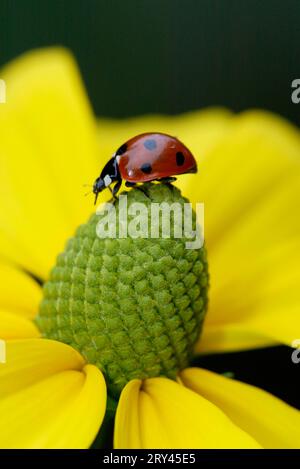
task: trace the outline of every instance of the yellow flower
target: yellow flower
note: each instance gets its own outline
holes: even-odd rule
[[[93,116],[75,65],[67,52],[58,48],[26,54],[0,73],[7,86],[7,103],[0,106],[0,185],[1,189],[0,252],[1,260],[0,337],[6,341],[6,363],[0,363],[0,448],[85,448],[91,445],[102,423],[106,407],[106,384],[101,372],[96,366],[89,364],[71,347],[57,341],[42,339],[32,320],[36,314],[41,297],[41,289],[36,279],[46,280],[57,255],[78,225],[86,220],[91,211],[91,199],[83,197],[83,184],[93,180],[109,156],[121,142],[142,131],[154,130],[178,135],[198,158],[199,174],[180,176],[178,184],[189,200],[205,202],[205,232],[211,276],[210,305],[201,340],[197,346],[197,352],[219,352],[279,344],[289,344],[300,335],[299,295],[300,221],[298,214],[300,199],[300,136],[298,130],[274,115],[257,110],[237,116],[218,108],[175,117],[156,116],[118,121],[103,119],[97,124]],[[122,391],[116,414],[114,440],[115,448],[173,448],[284,448],[300,446],[300,413],[268,393],[256,388],[202,369],[190,368],[180,372],[177,382],[162,377],[130,381]]]

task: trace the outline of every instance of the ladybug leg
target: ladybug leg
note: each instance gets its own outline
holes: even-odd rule
[[[110,187],[107,188],[110,190],[110,191],[112,195],[112,199],[110,200],[114,201],[118,200],[118,199],[115,193],[114,194],[114,189],[113,189]]]
[[[167,177],[163,178],[157,180],[160,182],[165,183],[170,183],[175,181],[178,179],[175,177]]]
[[[147,193],[143,190],[141,186],[137,185],[137,183],[133,182],[126,181],[125,184],[126,187],[134,187],[135,185],[136,189],[137,189],[141,191],[145,195],[149,198]]]
[[[120,178],[116,183],[111,191],[112,194],[115,199],[117,198],[116,195],[118,192],[122,184],[122,179]]]
[[[138,185],[137,184],[136,189],[141,191],[148,199],[149,197],[147,193],[142,187],[143,186]]]

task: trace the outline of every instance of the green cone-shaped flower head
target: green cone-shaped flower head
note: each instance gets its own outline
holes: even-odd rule
[[[116,225],[110,217],[107,226],[114,237],[99,238],[99,222],[103,221],[108,212],[104,210],[91,216],[87,223],[79,227],[74,237],[68,242],[64,252],[58,256],[57,262],[44,289],[44,298],[41,304],[37,323],[44,336],[69,344],[79,351],[89,363],[97,365],[104,372],[110,393],[117,394],[130,379],[163,376],[174,378],[179,370],[187,366],[195,343],[199,336],[207,306],[208,273],[205,248],[187,250],[186,243],[189,239],[176,237],[175,229],[171,229],[169,237],[163,237],[162,219],[157,237],[151,237],[151,224],[159,222],[151,216],[151,207],[162,203],[175,204],[181,208],[188,201],[181,196],[180,191],[171,185],[147,183],[126,193],[127,215],[120,211],[122,196],[113,204],[109,217],[115,215]],[[131,212],[137,205],[148,210],[141,211],[138,224]],[[137,232],[134,236],[123,234],[126,223]],[[175,217],[171,210],[171,228]],[[195,216],[193,212],[193,223],[195,227]],[[148,227],[148,238],[144,237]]]

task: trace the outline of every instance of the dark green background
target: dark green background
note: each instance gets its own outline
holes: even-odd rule
[[[60,0],[0,0],[0,65],[28,49],[62,43],[74,52],[79,62],[94,108],[98,115],[115,116],[125,116],[152,112],[175,113],[211,105],[224,105],[236,110],[252,107],[261,107],[276,111],[297,122],[300,112],[300,105],[291,103],[291,81],[295,78],[300,78],[300,0]]]
[[[60,0],[0,0],[0,65],[32,48],[53,45],[64,45],[72,50],[78,61],[96,114],[106,116],[126,116],[152,112],[173,113],[214,105],[227,106],[237,111],[251,107],[260,107],[275,111],[299,123],[300,105],[291,103],[291,81],[300,77],[300,0]],[[291,350],[287,346],[263,350],[199,358],[195,363],[219,372],[233,371],[236,378],[262,387],[300,408],[298,384],[300,365],[294,365],[291,361]]]

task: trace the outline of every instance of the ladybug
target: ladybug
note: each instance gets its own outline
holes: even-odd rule
[[[155,180],[165,182],[170,182],[177,179],[171,176],[187,173],[197,173],[197,164],[192,154],[185,145],[176,138],[163,133],[143,133],[132,138],[122,145],[120,147],[104,167],[100,175],[95,181],[93,187],[93,192],[95,195],[95,205],[99,193],[106,188],[110,189],[114,197],[122,185],[122,180],[126,181],[125,186],[131,187],[139,183]],[[115,182],[113,189],[109,187]]]

